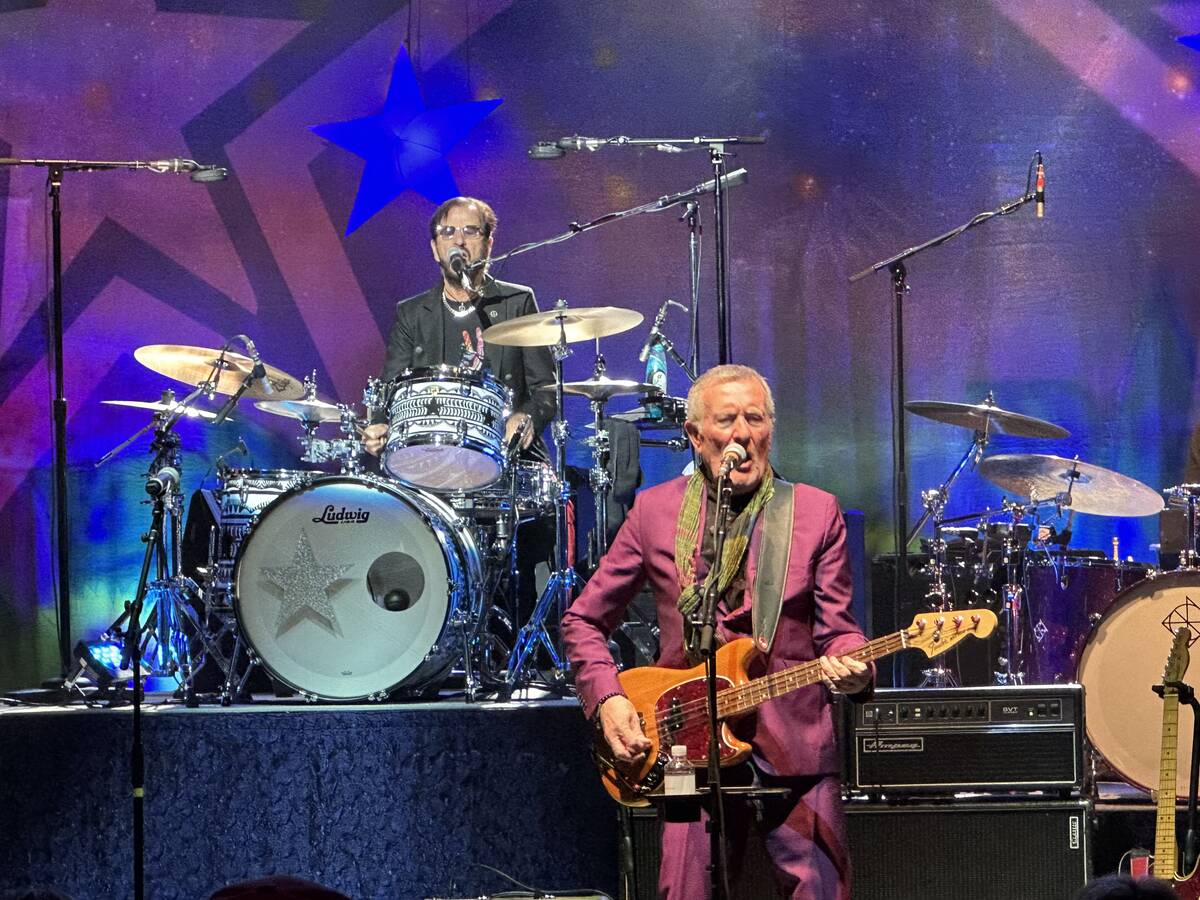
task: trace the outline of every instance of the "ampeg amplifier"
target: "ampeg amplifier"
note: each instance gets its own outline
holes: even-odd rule
[[[851,791],[891,795],[1007,791],[1051,791],[1066,795],[1080,791],[1083,772],[1083,693],[1079,684],[952,688],[879,689],[871,700],[860,704],[846,703],[847,784]]]

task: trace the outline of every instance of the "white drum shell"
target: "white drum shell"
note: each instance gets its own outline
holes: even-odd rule
[[[491,376],[446,366],[406,371],[394,383],[388,405],[389,418],[387,439],[381,458],[385,471],[406,483],[431,491],[469,491],[484,487],[499,478],[504,467],[503,436],[505,421],[512,410],[509,391]]]
[[[328,476],[280,497],[263,510],[242,544],[234,574],[235,609],[241,632],[271,676],[305,694],[330,701],[378,698],[398,689],[420,689],[442,678],[462,652],[462,638],[478,624],[482,605],[480,560],[474,540],[455,514],[437,498],[372,477]],[[399,587],[413,590],[403,609],[385,609],[368,583],[368,575],[381,559],[404,558],[421,576]]]
[[[1147,790],[1158,790],[1163,702],[1151,689],[1161,682],[1173,639],[1173,628],[1190,622],[1193,634],[1200,634],[1200,572],[1183,570],[1148,578],[1121,592],[1091,631],[1079,659],[1077,679],[1084,687],[1086,732],[1091,744],[1124,779]],[[1192,738],[1191,714],[1184,712],[1179,716],[1177,793],[1181,798],[1187,795]],[[1184,682],[1196,684],[1198,668],[1193,646],[1193,665]]]

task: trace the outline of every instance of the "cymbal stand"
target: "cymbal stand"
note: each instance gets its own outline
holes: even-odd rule
[[[555,365],[555,418],[552,424],[552,435],[555,448],[555,469],[559,482],[559,495],[555,503],[555,541],[554,556],[555,568],[541,593],[529,620],[520,630],[508,660],[505,689],[509,697],[519,685],[526,685],[532,679],[526,669],[535,662],[538,645],[544,647],[553,664],[556,677],[561,678],[569,664],[548,633],[545,622],[553,611],[559,620],[581,584],[581,580],[567,559],[566,509],[572,492],[566,475],[566,445],[569,435],[569,428],[564,416],[563,362],[572,352],[566,340],[564,323],[560,318],[560,335],[552,349]],[[560,298],[555,308],[565,311],[568,305]]]
[[[592,544],[589,554],[589,568],[593,568],[607,551],[608,535],[608,500],[613,479],[608,469],[611,451],[610,435],[606,427],[604,414],[605,400],[598,397],[589,401],[593,416],[594,434],[592,450],[593,464],[589,472],[589,482],[595,508],[595,520]],[[600,379],[605,375],[606,367],[603,355],[597,351],[593,377]]]
[[[933,538],[931,546],[931,559],[928,570],[932,580],[925,599],[929,609],[936,612],[945,612],[953,608],[954,602],[947,576],[948,566],[947,544],[942,536],[945,508],[948,502],[950,489],[967,466],[974,467],[981,459],[989,439],[987,431],[976,430],[971,444],[947,479],[936,488],[923,491],[922,496],[925,511],[909,533],[905,545],[909,545],[926,523],[933,521]],[[943,657],[937,657],[933,665],[922,671],[923,677],[920,687],[940,687],[957,686],[959,682],[956,674]]]

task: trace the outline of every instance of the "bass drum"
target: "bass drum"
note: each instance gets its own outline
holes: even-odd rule
[[[1084,686],[1086,731],[1089,741],[1118,774],[1141,788],[1158,790],[1163,702],[1150,689],[1161,682],[1176,628],[1187,626],[1192,632],[1192,642],[1200,635],[1200,571],[1178,571],[1143,580],[1119,594],[1090,634],[1079,658],[1077,681]],[[1178,760],[1190,760],[1192,728],[1179,728]],[[1181,798],[1187,795],[1189,771],[1187,765],[1180,765],[1176,792]]]
[[[307,696],[330,700],[381,699],[394,690],[418,690],[436,687],[462,653],[465,641],[479,622],[482,604],[480,559],[473,538],[450,508],[434,497],[375,477],[323,477],[281,496],[264,509],[242,544],[234,572],[234,608],[242,634],[272,676]]]

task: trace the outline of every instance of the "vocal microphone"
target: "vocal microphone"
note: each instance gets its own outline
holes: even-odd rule
[[[731,442],[723,449],[719,477],[726,478],[732,469],[744,462],[748,457],[748,453],[742,445],[736,442]]]
[[[172,488],[179,488],[180,473],[176,468],[166,465],[148,478],[145,484],[145,491],[152,497],[160,497]]]
[[[1035,209],[1037,218],[1044,218],[1045,185],[1045,180],[1044,167],[1040,150],[1036,154],[1035,195]]]
[[[228,170],[222,167],[210,165],[203,165],[192,159],[178,158],[173,158],[162,160],[156,160],[145,163],[145,167],[159,174],[172,174],[191,173],[191,180],[198,182],[209,182],[223,180],[228,176]]]
[[[655,208],[662,209],[712,193],[716,184],[716,179],[711,179],[689,190],[672,195],[666,195],[660,198],[655,204]],[[725,190],[745,183],[748,179],[748,171],[743,167],[721,176],[721,185]]]
[[[200,166],[190,174],[190,178],[193,182],[202,183],[207,183],[225,180],[228,176],[228,169],[218,166]]]
[[[448,263],[453,273],[458,276],[461,285],[468,294],[475,296],[476,292],[470,280],[470,274],[471,267],[468,260],[468,254],[462,247],[451,247],[448,256]]]

